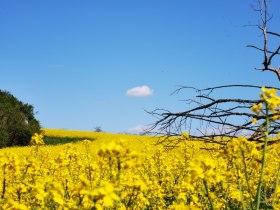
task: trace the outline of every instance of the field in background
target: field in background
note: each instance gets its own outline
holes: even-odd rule
[[[105,143],[109,141],[116,140],[121,140],[142,141],[149,141],[154,144],[157,139],[157,138],[149,136],[143,136],[128,134],[115,134],[103,132],[85,131],[73,130],[53,129],[49,129],[43,128],[45,129],[41,129],[42,133],[45,137],[47,140],[47,145],[48,143],[48,139],[60,139],[61,142],[65,143],[74,142],[75,142],[86,139],[93,141],[101,142]],[[58,142],[50,142],[50,144],[56,143]]]
[[[64,148],[64,144],[70,143],[74,145],[80,151],[84,151],[84,146],[82,145],[82,141],[87,139],[87,140],[91,141],[91,145],[92,151],[96,152],[103,146],[113,142],[125,142],[130,149],[137,151],[142,151],[147,146],[155,145],[158,140],[158,137],[147,136],[143,136],[127,134],[115,134],[102,132],[86,131],[73,130],[55,129],[50,129],[45,128],[41,129],[46,145],[39,148],[43,151],[45,150],[52,151],[52,153],[57,154]],[[28,155],[32,149],[32,147],[29,146],[25,147],[13,147],[2,149],[0,149],[0,154],[3,153],[10,152],[18,154],[24,154]]]

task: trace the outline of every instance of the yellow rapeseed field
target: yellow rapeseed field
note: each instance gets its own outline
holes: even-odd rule
[[[217,144],[210,144],[195,141],[189,138],[188,133],[183,133],[182,136],[174,137],[174,141],[180,140],[178,147],[167,151],[160,145],[156,146],[157,137],[117,134],[47,129],[42,129],[42,134],[33,135],[31,142],[34,146],[0,149],[0,209],[22,210],[27,209],[132,209],[243,209],[280,209],[280,187],[279,183],[280,171],[280,149],[278,143],[267,148],[268,132],[264,142],[264,150],[258,149],[256,144],[243,137],[232,139],[226,146],[222,147]],[[86,139],[80,142],[55,146],[44,146],[43,135],[57,137],[77,137]],[[275,91],[264,90],[264,105],[267,109],[280,114],[280,98],[276,98]],[[251,108],[255,113],[262,114],[263,107],[259,104]],[[267,120],[279,120],[267,118],[271,115],[266,114]]]
[[[243,138],[236,139],[230,142],[227,148],[222,149],[217,145],[207,144],[190,140],[185,134],[180,137],[182,141],[178,148],[167,152],[160,146],[154,146],[157,137],[89,132],[43,129],[45,135],[60,137],[72,136],[79,137],[79,133],[86,138],[92,138],[96,140],[85,140],[78,143],[54,146],[37,145],[26,147],[0,149],[0,209],[150,209],[210,209],[211,204],[216,209],[237,209],[249,206],[254,197],[259,176],[260,161],[261,153],[256,149],[256,145]],[[269,164],[265,173],[265,189],[267,193],[267,198],[274,207],[280,207],[278,200],[280,193],[279,188],[273,192],[276,179],[279,175],[279,154],[276,145],[269,153]]]

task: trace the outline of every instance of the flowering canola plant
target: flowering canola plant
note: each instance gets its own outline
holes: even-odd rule
[[[271,146],[264,152],[257,147],[256,143],[248,141],[244,136],[230,140],[226,146],[200,142],[190,138],[186,132],[176,138],[182,140],[176,149],[166,151],[162,145],[154,145],[158,137],[123,135],[89,132],[59,130],[51,129],[44,129],[42,133],[34,135],[31,140],[32,146],[26,147],[0,149],[0,209],[24,210],[45,209],[163,209],[280,209],[280,187],[279,183],[280,169],[280,160],[279,145],[275,144]],[[262,98],[263,102],[253,106],[251,110],[260,116],[266,114],[269,110],[269,120],[278,120],[276,116],[279,112],[279,100],[275,90],[268,90],[263,88]],[[44,146],[42,134],[52,136],[72,136],[86,138],[81,142],[55,146]],[[257,194],[260,194],[260,201],[258,206]],[[262,164],[265,159],[268,164]]]

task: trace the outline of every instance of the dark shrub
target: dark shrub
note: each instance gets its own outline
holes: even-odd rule
[[[40,130],[40,125],[38,120],[34,116],[33,105],[26,104],[20,101],[15,97],[7,91],[0,91],[0,147],[13,146],[19,145],[18,146],[28,145],[32,135]]]

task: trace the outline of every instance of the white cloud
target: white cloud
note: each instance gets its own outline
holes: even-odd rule
[[[192,134],[197,135],[202,135],[200,134],[207,135],[220,135],[224,133],[234,132],[232,131],[235,130],[231,127],[230,127],[222,126],[224,127],[212,128],[213,129],[207,128],[203,129],[199,129],[199,132],[195,132]],[[239,136],[249,136],[253,134],[254,133],[250,131],[243,129],[245,130],[239,130],[238,132],[234,133],[234,135]]]
[[[136,97],[151,96],[153,94],[153,90],[149,87],[145,85],[143,86],[141,86],[135,87],[131,89],[127,90],[126,94],[128,95],[126,96]]]
[[[130,133],[144,133],[149,127],[145,125],[138,125],[132,128],[129,128],[127,131]]]

